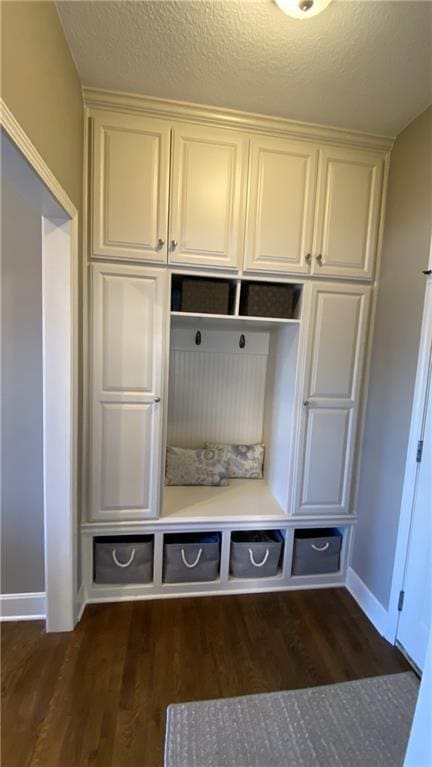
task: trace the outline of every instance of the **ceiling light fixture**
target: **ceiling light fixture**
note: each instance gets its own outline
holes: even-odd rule
[[[288,15],[296,19],[307,19],[315,16],[327,8],[332,0],[275,0],[275,1],[281,10]]]

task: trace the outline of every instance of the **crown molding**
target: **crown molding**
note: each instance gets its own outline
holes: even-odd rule
[[[366,133],[263,115],[184,102],[148,97],[132,93],[127,93],[84,87],[83,92],[84,103],[89,108],[157,117],[173,121],[187,121],[215,127],[226,127],[252,133],[256,133],[336,145],[346,145],[357,148],[386,152],[390,151],[394,142],[394,137]]]
[[[71,219],[77,217],[77,210],[67,194],[23,129],[14,116],[2,98],[0,98],[0,125],[6,132],[15,144],[19,150],[61,206]]]

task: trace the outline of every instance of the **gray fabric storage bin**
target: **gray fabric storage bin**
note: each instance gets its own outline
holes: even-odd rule
[[[342,540],[342,533],[338,530],[334,528],[330,529],[296,530],[294,540],[292,575],[304,575],[334,573],[338,571],[340,566],[340,555]]]
[[[165,535],[164,542],[163,569],[163,582],[168,583],[176,583],[210,581],[217,579],[219,572],[220,550],[220,533],[192,534]]]
[[[96,583],[103,584],[118,584],[149,583],[153,577],[153,536],[111,537],[96,538],[94,545],[94,578]]]
[[[244,532],[233,532],[231,536],[230,569],[230,575],[239,578],[256,578],[276,576],[281,556],[283,541],[283,535],[278,531],[248,531]]]

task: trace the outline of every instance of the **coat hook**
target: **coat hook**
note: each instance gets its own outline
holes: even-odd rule
[[[241,334],[239,341],[239,347],[242,349],[244,349],[246,345],[245,335],[243,334]]]
[[[201,345],[202,339],[201,332],[199,331],[197,331],[195,335],[195,343],[197,346]]]

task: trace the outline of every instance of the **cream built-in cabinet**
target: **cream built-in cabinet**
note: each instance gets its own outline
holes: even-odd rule
[[[92,321],[91,366],[90,503],[90,519],[94,521],[131,520],[157,516],[159,509],[162,419],[163,401],[162,395],[166,312],[166,276],[165,272],[135,266],[94,264],[91,268]]]
[[[374,294],[390,140],[351,132],[123,94],[105,94],[91,90],[85,92],[88,214],[83,229],[88,262],[88,356],[84,392],[85,434],[83,456],[83,582],[92,600],[176,594],[266,590],[344,584],[356,508],[352,479],[358,461],[359,425]],[[163,486],[166,445],[197,447],[207,442],[250,442],[265,443],[263,479],[231,479],[228,487]],[[100,536],[151,536],[154,547],[153,583],[103,587],[93,579],[94,541]],[[169,533],[201,533],[209,530],[221,533],[220,570],[217,582],[170,585],[163,583],[163,546]],[[229,574],[231,532],[281,529],[284,542],[278,577],[238,581]],[[291,564],[298,529],[336,528],[343,537],[339,571],[322,575],[294,576]],[[186,310],[194,282],[203,297],[203,277],[207,287],[227,297],[218,317],[216,301],[204,315]]]
[[[148,262],[163,263],[167,261],[167,236],[170,147],[170,127],[168,123],[154,119],[131,115],[124,115],[101,111],[94,115],[92,127],[93,138],[92,201],[91,231],[92,251],[95,256],[140,260]]]
[[[326,147],[320,149],[320,159],[315,229],[312,264],[313,274],[333,277],[369,279],[373,277],[377,250],[384,163],[382,155],[353,149]]]
[[[248,133],[244,131],[101,110],[91,112],[92,163],[91,184],[91,255],[189,267],[255,272],[280,275],[299,274],[337,278],[370,279],[374,276],[382,206],[384,153],[354,147],[326,145],[319,142]]]
[[[328,148],[304,142],[294,142],[282,139],[260,137],[251,139],[251,147],[244,269],[254,271],[312,274],[318,276],[370,279],[373,275],[377,248],[384,161],[381,155],[349,148]]]
[[[243,240],[245,187],[246,183],[248,142],[244,135],[235,131],[180,124],[173,126],[170,215],[169,252],[168,259],[170,264],[236,269],[241,266]]]
[[[244,269],[273,272],[309,273],[312,257],[314,214],[318,158],[318,148],[307,143],[267,137],[252,137],[251,143]]]
[[[312,292],[310,330],[307,346],[307,358],[300,440],[295,478],[294,514],[313,515],[336,515],[350,513],[350,486],[367,329],[369,316],[370,288],[366,287],[335,284],[313,285]]]

